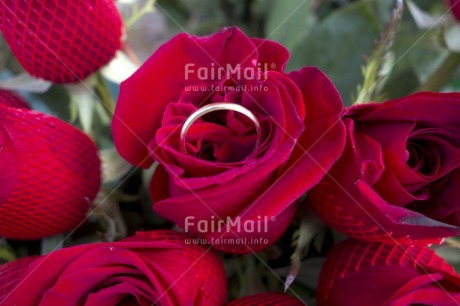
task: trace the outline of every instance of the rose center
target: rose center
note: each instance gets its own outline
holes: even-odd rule
[[[215,146],[212,143],[208,142],[203,142],[200,149],[195,156],[199,158],[199,159],[206,160],[214,162],[216,161],[216,159],[214,155],[215,150]]]
[[[407,165],[413,169],[425,175],[429,175],[433,170],[434,166],[429,157],[429,154],[426,143],[423,141],[418,140],[414,140],[407,143],[407,150],[409,154],[409,157],[407,161]]]
[[[214,162],[221,162],[230,163],[242,161],[253,153],[257,140],[257,134],[255,130],[253,122],[243,115],[229,111],[218,111],[202,116],[205,121],[224,127],[226,132],[209,139],[204,135],[197,143],[197,149],[195,156],[198,158]],[[214,131],[208,131],[210,134]]]
[[[258,144],[261,131],[257,131],[254,121],[249,118],[244,114],[230,110],[218,110],[205,114],[200,118],[208,124],[206,128],[200,129],[200,122],[194,123],[197,134],[188,136],[186,138],[194,138],[196,141],[186,141],[193,146],[188,148],[187,153],[200,159],[215,162],[232,163],[241,161],[247,158],[257,151]],[[190,127],[190,133],[193,133],[195,127]]]

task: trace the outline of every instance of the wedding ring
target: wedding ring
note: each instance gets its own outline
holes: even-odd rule
[[[182,127],[180,134],[180,144],[183,151],[187,154],[186,143],[186,139],[187,133],[189,129],[195,121],[206,114],[216,111],[224,110],[233,111],[240,113],[244,115],[250,119],[253,123],[255,127],[257,135],[257,139],[252,152],[256,151],[261,141],[262,133],[260,124],[258,120],[252,112],[246,108],[238,104],[233,103],[221,102],[215,102],[217,103],[212,103],[200,108],[190,115],[185,122]]]

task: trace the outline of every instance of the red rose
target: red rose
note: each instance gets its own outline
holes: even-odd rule
[[[350,239],[335,245],[328,255],[320,276],[317,292],[317,301],[319,306],[391,305],[395,306],[426,305],[458,305],[460,301],[460,275],[456,274],[453,268],[423,244],[403,244],[399,245],[360,241]]]
[[[0,102],[0,236],[18,239],[36,239],[70,230],[76,226],[84,219],[90,204],[97,194],[100,184],[100,163],[96,147],[90,138],[74,127],[58,119],[29,109],[8,107]],[[8,102],[9,105],[18,106],[17,102]]]
[[[83,79],[111,60],[121,45],[122,23],[121,17],[113,0],[101,0],[97,1],[83,0],[76,1],[66,0],[3,0],[0,6],[0,29],[15,56],[26,71],[35,76],[57,83],[77,82]]]
[[[317,214],[330,226],[355,238],[370,239],[386,239],[390,235],[397,238],[425,239],[458,235],[460,231],[460,188],[460,93],[443,94],[426,92],[412,95],[380,104],[359,105],[350,108],[345,112],[344,121],[348,131],[348,140],[342,156],[322,182],[309,194],[312,206]]]
[[[229,306],[256,306],[260,305],[271,306],[269,305],[278,306],[302,306],[306,304],[295,298],[286,294],[280,293],[261,293],[263,294],[258,294],[238,299],[231,302],[226,305]]]
[[[222,305],[226,298],[226,282],[223,266],[217,257],[208,250],[195,245],[185,245],[185,236],[172,231],[151,231],[137,234],[122,241],[111,243],[99,243],[75,246],[56,251],[32,261],[28,258],[19,259],[0,267],[0,304],[7,305],[25,306],[36,305],[134,305],[147,306],[154,305]]]
[[[289,54],[285,48],[272,41],[246,37],[238,28],[228,28],[204,38],[180,34],[164,45],[132,76],[122,84],[112,126],[115,145],[122,156],[135,165],[147,168],[155,161],[159,162],[151,182],[151,193],[155,203],[154,208],[158,214],[175,222],[187,231],[205,238],[222,250],[239,253],[249,251],[244,244],[250,245],[253,250],[262,249],[279,237],[289,223],[296,208],[295,201],[320,180],[342,151],[345,134],[339,115],[342,109],[340,97],[329,79],[319,69],[307,68],[287,74],[283,72]],[[179,135],[185,120],[197,109],[210,103],[223,101],[238,104],[250,110],[262,125],[262,140],[256,152],[252,152],[257,138],[253,123],[244,116],[233,112],[212,112],[194,123],[188,134],[187,153],[181,149]],[[253,231],[243,230],[244,225],[255,226]],[[240,229],[230,228],[235,223],[240,224]],[[217,231],[219,221],[226,223]]]

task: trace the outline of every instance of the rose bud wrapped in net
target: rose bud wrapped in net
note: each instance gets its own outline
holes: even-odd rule
[[[460,304],[460,275],[456,274],[454,269],[425,244],[420,242],[412,244],[394,244],[362,241],[349,239],[333,247],[328,255],[320,276],[317,292],[317,298],[318,306],[390,305],[399,306],[422,305],[435,305],[452,306]]]
[[[18,239],[37,239],[70,230],[79,224],[84,218],[99,189],[101,179],[100,162],[96,147],[90,138],[74,127],[54,117],[24,108],[10,107],[6,105],[18,105],[16,100],[14,103],[0,103],[0,236]]]
[[[110,61],[121,46],[122,22],[120,14],[113,0],[102,0],[98,1],[84,0],[77,1],[63,0],[4,0],[0,6],[0,29],[15,56],[27,72],[34,76],[57,83],[63,83],[80,81]]]

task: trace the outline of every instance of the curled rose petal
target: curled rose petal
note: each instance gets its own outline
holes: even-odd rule
[[[351,107],[345,112],[344,121],[348,131],[347,144],[341,157],[321,183],[309,193],[309,202],[318,216],[330,226],[355,238],[372,240],[379,239],[426,239],[452,236],[460,234],[460,191],[457,187],[460,177],[460,93],[433,93],[425,92],[378,104],[375,103]]]
[[[341,153],[345,138],[344,126],[339,117],[342,109],[340,96],[328,78],[316,68],[307,68],[287,74],[283,72],[289,53],[284,47],[273,41],[247,38],[238,28],[226,28],[217,33],[202,38],[181,33],[159,48],[141,68],[122,84],[112,126],[114,142],[121,155],[135,165],[147,168],[156,160],[160,165],[155,170],[150,186],[155,211],[162,216],[175,222],[187,232],[206,239],[217,248],[228,252],[243,253],[264,248],[273,243],[283,232],[291,220],[296,208],[296,200],[319,181]],[[216,111],[199,118],[190,128],[187,135],[186,152],[182,149],[180,131],[187,118],[200,107],[216,102],[235,103],[251,111],[260,123],[262,134],[260,145],[253,151],[258,136],[252,121],[241,114],[231,111]]]
[[[318,305],[334,306],[363,305],[393,305],[397,306],[424,305],[458,305],[460,301],[460,275],[456,274],[453,268],[431,250],[424,243],[406,244],[389,244],[377,242],[368,242],[349,239],[333,247],[328,255],[320,276],[317,294]]]
[[[74,127],[58,119],[29,109],[7,107],[0,103],[0,236],[17,239],[37,239],[71,230],[84,219],[90,204],[98,192],[101,180],[100,163],[96,147],[90,138]]]
[[[0,279],[0,302],[5,305],[112,305],[198,305],[222,305],[226,298],[226,282],[223,267],[218,257],[208,250],[192,244],[187,244],[187,237],[172,231],[154,231],[139,233],[120,242],[87,244],[58,250],[31,262],[27,259],[22,259],[0,266],[0,276],[5,275],[9,277]]]
[[[122,23],[120,14],[113,0],[91,1],[87,0],[75,1],[65,0],[61,1],[53,0],[5,0],[0,7],[0,30],[15,56],[27,72],[34,76],[57,83],[64,83],[80,81],[101,67],[113,58],[116,51],[121,47]]]
[[[296,298],[282,293],[263,293],[250,296],[237,299],[227,304],[227,306],[250,306],[265,305],[269,306],[271,305],[275,306],[276,305],[297,306],[301,306],[306,305]]]

